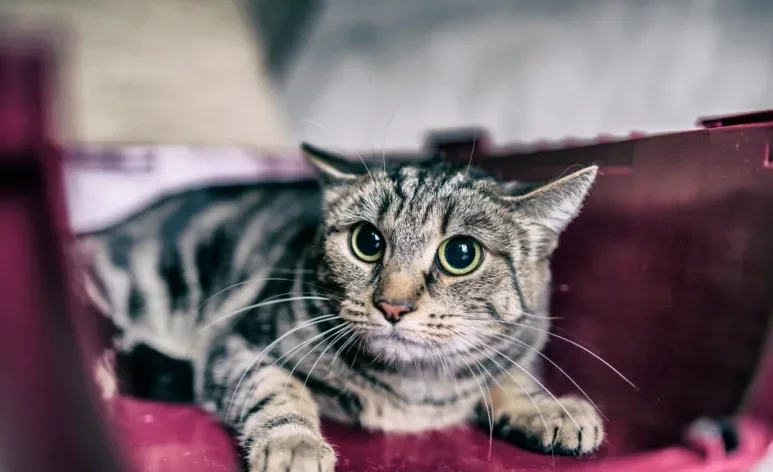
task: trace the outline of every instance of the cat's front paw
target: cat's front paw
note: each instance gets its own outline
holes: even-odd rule
[[[530,409],[522,406],[498,413],[495,433],[500,437],[506,439],[526,449],[538,452],[565,455],[583,455],[591,453],[598,449],[604,438],[604,432],[602,419],[597,410],[587,400],[571,397],[560,398],[561,405],[551,398],[534,398],[537,408],[529,402]]]
[[[321,438],[305,434],[295,434],[286,436],[265,438],[252,444],[249,455],[250,472],[334,472],[336,459],[332,447]]]

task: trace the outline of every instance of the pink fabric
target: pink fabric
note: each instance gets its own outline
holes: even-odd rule
[[[120,441],[132,455],[136,472],[181,472],[186,471],[230,472],[238,470],[237,449],[231,439],[211,417],[196,408],[141,401],[129,398],[120,398],[111,402],[110,409],[113,425]]]
[[[451,470],[455,472],[477,472],[484,470],[493,472],[554,470],[562,472],[588,472],[602,469],[609,472],[692,472],[747,471],[758,461],[773,437],[770,427],[754,419],[746,418],[740,421],[741,446],[738,451],[709,460],[699,449],[673,446],[654,451],[604,459],[582,459],[545,456],[526,452],[494,439],[489,453],[489,437],[477,428],[463,427],[447,431],[407,436],[388,436],[377,434],[365,434],[353,428],[329,423],[324,424],[324,432],[340,453],[338,472],[414,471]],[[174,472],[193,470],[224,472],[237,470],[236,449],[228,436],[206,414],[192,407],[172,406],[121,398],[113,405],[114,423],[123,442],[132,452],[137,471]]]

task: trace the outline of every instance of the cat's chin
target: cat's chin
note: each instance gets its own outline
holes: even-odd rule
[[[437,361],[437,349],[435,349],[426,342],[414,339],[409,336],[400,333],[395,330],[385,334],[380,333],[367,335],[366,342],[369,351],[380,359],[390,362],[401,363],[428,362]]]

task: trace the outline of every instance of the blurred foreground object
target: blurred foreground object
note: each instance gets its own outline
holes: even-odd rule
[[[238,0],[1,0],[0,5],[0,20],[15,26],[41,27],[49,25],[67,30],[72,51],[63,67],[67,88],[71,88],[72,109],[69,123],[76,141],[98,143],[175,143],[230,146],[235,145],[273,147],[289,145],[282,110],[275,101],[262,71],[260,51],[256,44]]]
[[[92,364],[97,346],[83,306],[71,291],[72,279],[65,253],[69,225],[63,195],[60,155],[52,144],[50,99],[55,92],[55,57],[48,38],[0,34],[0,262],[0,370],[2,377],[0,388],[0,437],[4,441],[0,466],[7,471],[41,472],[54,470],[73,471],[122,471],[118,463],[120,452],[112,442],[108,427],[101,417],[101,403],[94,387]]]

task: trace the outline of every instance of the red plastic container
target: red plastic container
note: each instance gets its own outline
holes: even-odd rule
[[[773,306],[773,158],[770,145],[773,123],[762,115],[711,120],[707,129],[545,150],[498,149],[462,142],[440,145],[454,159],[473,162],[504,177],[526,179],[556,177],[574,164],[600,163],[602,173],[580,217],[568,228],[554,260],[556,333],[565,339],[553,339],[546,352],[597,402],[608,419],[608,443],[592,458],[556,458],[528,453],[496,440],[489,454],[488,434],[472,427],[415,436],[370,435],[354,429],[327,423],[324,431],[339,449],[339,471],[500,471],[549,470],[572,471],[747,471],[762,458],[773,439],[773,340],[770,323]],[[109,423],[104,420],[82,361],[88,316],[72,295],[63,246],[65,230],[58,154],[52,151],[46,113],[48,50],[28,41],[26,46],[0,48],[0,314],[1,418],[0,437],[7,441],[0,450],[12,452],[0,461],[9,470],[119,470],[118,456],[126,456],[137,471],[237,470],[234,445],[216,423],[191,407],[155,404],[121,397],[112,403]],[[566,340],[577,342],[609,361],[640,388],[633,390],[600,362]],[[697,429],[686,435],[688,425],[701,418],[733,417],[723,430]],[[559,371],[547,369],[547,381],[556,392],[571,391],[573,386]],[[124,452],[116,450],[110,438],[118,438]]]
[[[110,440],[109,429],[100,416],[101,407],[92,387],[92,376],[85,367],[94,354],[87,340],[91,324],[84,320],[82,307],[70,289],[72,285],[64,249],[68,228],[62,189],[60,154],[51,145],[50,94],[53,90],[54,53],[44,37],[3,36],[0,40],[0,370],[2,377],[0,388],[0,436],[4,443],[0,449],[0,469],[11,471],[67,471],[119,470],[117,457],[121,454]]]

